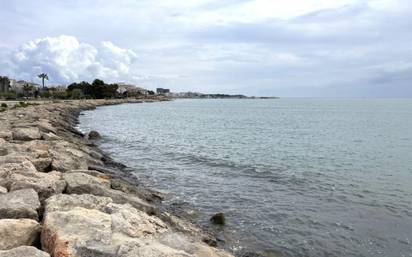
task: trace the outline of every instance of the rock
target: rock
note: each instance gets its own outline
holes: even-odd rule
[[[70,195],[64,194],[58,194],[51,197],[46,200],[45,209],[46,213],[57,211],[67,211],[75,207],[81,207],[87,209],[93,209],[103,211],[107,205],[113,202],[111,198],[107,197],[102,197],[96,196],[89,194],[76,195],[74,194]]]
[[[143,212],[136,209],[129,205],[114,204],[110,198],[106,197],[99,197],[91,195],[65,195],[62,194],[53,196],[46,200],[45,214],[41,240],[43,248],[53,256],[93,257],[108,256],[121,256],[116,254],[121,247],[128,253],[130,247],[140,246],[143,240],[147,240],[155,238],[160,234],[166,232],[168,229],[166,224],[156,217],[150,216]]]
[[[29,246],[34,244],[39,238],[41,227],[39,223],[31,219],[0,219],[0,250],[6,250],[25,245]]]
[[[62,138],[51,132],[47,133],[43,133],[41,138],[46,141],[53,141],[62,140]]]
[[[122,205],[119,204],[109,203],[104,210],[106,213],[111,214],[113,231],[114,232],[122,233],[134,238],[142,238],[151,237],[158,234],[166,232],[168,227],[165,223],[158,218],[153,216],[150,216],[145,213],[134,208],[130,205],[126,204]]]
[[[41,138],[40,130],[36,127],[29,127],[27,128],[16,128],[15,131],[12,132],[12,137],[14,140],[27,141],[39,139]]]
[[[82,256],[76,254],[76,249],[80,246],[95,241],[105,245],[110,244],[111,234],[111,216],[97,210],[86,209],[79,207],[75,207],[70,210],[63,212],[47,212],[45,218],[41,235],[42,248],[53,256]]]
[[[59,171],[65,171],[77,169],[86,170],[88,169],[87,158],[86,154],[80,150],[76,149],[77,146],[68,142],[64,141],[51,141],[48,143],[52,143],[49,152],[52,158],[52,169]]]
[[[37,170],[41,172],[46,172],[51,170],[51,166],[52,160],[51,158],[35,158],[37,159],[32,159],[31,161]]]
[[[123,204],[124,203],[130,203],[134,207],[140,210],[142,210],[148,213],[152,213],[154,210],[153,206],[141,199],[133,195],[130,195],[120,191],[111,189],[110,186],[110,180],[96,177],[87,174],[81,173],[67,173],[63,175],[63,176],[67,183],[66,191],[70,194],[92,194],[98,196],[104,196],[112,198],[115,203]]]
[[[225,225],[225,217],[224,213],[218,213],[214,215],[210,219],[213,224],[221,225]]]
[[[107,180],[111,179],[111,176],[101,172],[93,170],[70,170],[65,172],[66,174],[71,173],[81,173],[85,174],[102,179]]]
[[[27,174],[33,174],[37,172],[37,171],[34,165],[29,161],[27,161],[24,157],[24,161],[19,163],[2,163],[1,158],[0,156],[0,187],[2,184],[2,179],[9,174],[16,172]],[[9,161],[13,161],[11,157]]]
[[[37,211],[40,207],[40,204],[37,192],[32,189],[24,189],[10,192],[6,194],[0,194],[0,219],[8,219],[12,218],[17,219],[21,218],[38,219],[38,215]]]
[[[55,134],[56,132],[57,134],[57,129],[52,126],[48,120],[45,120],[43,119],[37,123],[37,125],[42,132],[46,132],[46,133],[50,132]]]
[[[26,189],[31,188],[35,190],[38,194],[40,201],[42,201],[47,198],[54,194],[58,194],[63,192],[66,186],[66,182],[62,178],[61,172],[52,171],[54,172],[45,173],[37,172],[31,174],[16,172],[10,173],[5,177],[1,183],[6,185],[10,191],[14,191],[22,189]]]
[[[96,140],[101,138],[100,134],[96,131],[90,131],[88,134],[88,139],[91,140]]]
[[[7,141],[11,140],[13,138],[12,133],[13,132],[7,131],[0,131],[0,138],[1,138]]]
[[[164,211],[158,214],[161,219],[169,224],[171,224],[173,228],[177,231],[182,232],[200,240],[210,246],[216,247],[217,245],[217,241],[216,237],[200,228],[200,227],[184,219],[181,219],[174,215],[168,212]]]
[[[30,246],[21,246],[17,248],[15,248],[10,250],[0,251],[0,257],[50,257],[50,255],[48,253],[41,251],[34,247]]]
[[[0,186],[0,194],[6,194],[8,192],[7,188]]]
[[[157,242],[152,242],[149,244],[145,244],[139,247],[135,247],[130,251],[125,254],[121,255],[121,257],[192,257],[196,255],[189,254],[183,251],[176,250],[172,248]]]

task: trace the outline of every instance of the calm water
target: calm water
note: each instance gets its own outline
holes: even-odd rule
[[[140,178],[156,188],[168,191],[171,195],[169,203],[186,204],[195,211],[194,216],[200,223],[207,224],[211,214],[222,211],[226,213],[228,225],[219,232],[234,250],[242,248],[264,250],[277,256],[309,256],[313,257],[330,256],[380,256],[391,257],[412,256],[412,100],[365,99],[280,99],[276,100],[181,100],[170,102],[122,105],[102,107],[81,116],[81,130],[86,131],[94,128],[104,136],[100,146],[118,160],[135,169]]]

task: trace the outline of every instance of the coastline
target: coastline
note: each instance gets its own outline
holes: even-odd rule
[[[98,148],[92,140],[87,140],[84,135],[75,129],[81,111],[91,109],[104,105],[143,102],[140,100],[82,100],[78,101],[60,101],[53,103],[10,109],[0,114],[0,193],[0,256],[27,256],[28,251],[34,256],[66,257],[71,256],[147,256],[215,256],[228,257],[233,255],[217,248],[217,238],[190,222],[176,216],[162,207],[161,202],[163,195],[139,183],[138,178],[125,171],[125,166],[115,162]]]

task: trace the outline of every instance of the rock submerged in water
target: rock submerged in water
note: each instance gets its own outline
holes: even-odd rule
[[[225,225],[225,217],[224,213],[218,213],[214,215],[213,215],[210,220],[213,224],[220,225]]]
[[[99,132],[92,130],[94,131],[90,131],[88,134],[88,139],[91,140],[96,140],[101,138],[101,136]]]

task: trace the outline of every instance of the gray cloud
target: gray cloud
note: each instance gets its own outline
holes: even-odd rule
[[[98,1],[60,1],[42,0],[35,4],[43,6],[41,13],[30,2],[17,0],[6,2],[0,13],[0,24],[6,24],[0,42],[1,71],[11,71],[18,77],[27,77],[41,69],[48,69],[55,79],[62,82],[99,76],[116,80],[135,81],[147,87],[166,86],[176,90],[194,90],[206,92],[222,92],[292,96],[412,96],[410,88],[412,84],[409,67],[412,59],[412,11],[408,0],[348,0],[348,4],[326,9],[320,9],[295,17],[264,17],[258,13],[248,13],[248,18],[243,17],[238,7],[258,1],[253,0],[201,1],[174,2],[168,1],[127,1],[115,2],[106,0]],[[69,55],[78,60],[61,65],[56,61],[62,56],[40,46],[34,52],[19,50],[30,57],[25,61],[19,61],[14,58],[18,46],[37,38],[58,38],[61,34],[73,35],[83,46]],[[100,44],[104,40],[120,46],[125,52],[118,57],[111,49]],[[135,62],[130,53],[139,53],[139,58]],[[50,56],[48,60],[43,60],[46,55]]]

